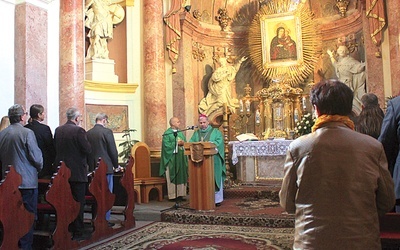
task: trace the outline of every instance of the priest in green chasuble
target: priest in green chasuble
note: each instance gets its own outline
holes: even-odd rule
[[[218,153],[214,155],[214,167],[215,189],[215,200],[216,206],[220,206],[223,199],[223,184],[226,177],[226,170],[224,154],[224,141],[223,136],[219,129],[213,127],[209,125],[209,121],[207,116],[201,113],[198,120],[199,124],[199,129],[195,131],[193,135],[190,140],[190,142],[196,142],[205,141],[210,142],[215,144],[218,151]]]
[[[169,122],[171,127],[164,132],[163,136],[161,154],[160,170],[159,175],[165,177],[167,182],[168,197],[170,200],[175,199],[183,200],[187,194],[188,166],[188,158],[184,154],[184,148],[183,146],[186,141],[186,138],[183,133],[179,130],[180,122],[179,118],[175,117],[172,117]]]

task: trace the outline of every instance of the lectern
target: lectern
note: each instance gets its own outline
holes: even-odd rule
[[[195,142],[191,143],[184,143],[185,155],[189,155],[189,186],[190,204],[190,208],[197,210],[211,210],[215,209],[215,191],[214,168],[214,161],[213,157],[217,152],[215,144],[208,142]]]

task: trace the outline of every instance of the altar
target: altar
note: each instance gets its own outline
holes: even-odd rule
[[[250,141],[245,141],[241,142],[237,141],[231,141],[229,144],[231,151],[231,156],[232,164],[236,166],[237,180],[243,183],[268,181],[271,180],[282,180],[284,172],[283,171],[286,154],[288,147],[292,140],[274,139],[276,140]]]

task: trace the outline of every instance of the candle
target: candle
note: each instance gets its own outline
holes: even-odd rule
[[[245,103],[246,105],[246,111],[249,112],[250,112],[250,101],[248,100],[247,99]]]
[[[297,109],[295,109],[294,114],[294,121],[297,122],[298,120],[299,114]]]
[[[255,120],[256,124],[259,124],[261,119],[260,115],[260,111],[258,109],[256,112],[256,122]]]
[[[240,107],[240,112],[243,112],[243,102],[241,99],[239,103]]]
[[[302,100],[303,109],[306,109],[306,99],[303,95]]]

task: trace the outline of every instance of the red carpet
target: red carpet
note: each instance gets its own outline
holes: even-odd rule
[[[249,227],[237,226],[211,225],[190,225],[160,222],[156,222],[109,241],[91,249],[103,250],[108,249],[144,249],[148,250],[163,249],[185,250],[196,249],[263,249],[269,250],[275,249],[291,249],[293,238],[293,229],[285,228]]]
[[[151,245],[147,248],[151,249],[155,249],[168,250],[175,250],[208,249],[217,249],[244,250],[242,249],[251,250],[255,250],[260,249],[260,247],[264,246],[263,241],[258,242],[254,239],[249,242],[246,242],[246,239],[240,240],[234,239],[230,239],[229,235],[222,235],[219,237],[212,238],[208,237],[200,237],[199,239],[183,240],[175,243],[169,244],[166,241]],[[262,249],[279,249],[273,246],[267,246]],[[157,245],[161,247],[157,249]],[[165,242],[167,245],[163,246]],[[259,245],[259,247],[256,246]]]

